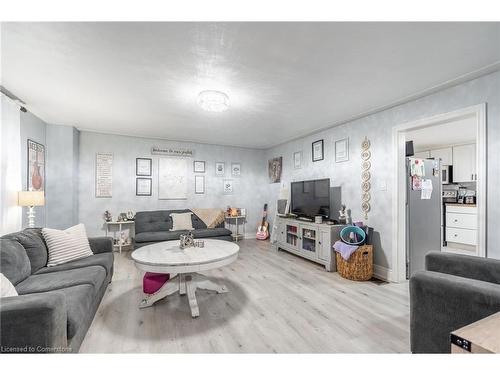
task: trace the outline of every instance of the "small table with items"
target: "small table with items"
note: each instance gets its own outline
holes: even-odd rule
[[[231,263],[237,259],[239,248],[236,244],[228,241],[203,239],[203,247],[189,247],[181,249],[179,240],[162,242],[142,247],[132,252],[132,258],[135,262],[136,267],[143,271],[162,274],[170,274],[170,279],[155,293],[146,295],[138,307],[143,308],[151,306],[157,301],[177,292],[181,295],[187,294],[192,317],[199,317],[199,310],[195,293],[197,289],[211,290],[220,293],[227,293],[227,288],[223,285],[219,285],[198,272],[222,267]],[[178,282],[174,279],[177,276]]]
[[[225,216],[225,219],[229,226],[230,230],[232,225],[235,229],[235,231],[232,231],[232,236],[236,243],[239,239],[242,239],[244,238],[246,220],[246,216],[242,215],[237,215],[239,216]],[[241,234],[239,231],[239,227],[242,223],[243,227],[243,231]]]
[[[113,232],[113,248],[118,250],[121,254],[122,248],[129,249],[133,249],[133,240],[131,236],[131,232],[129,230],[129,235],[126,239],[122,238],[122,234],[124,233],[124,229],[128,229],[131,230],[135,228],[135,221],[130,220],[128,221],[106,221],[105,224],[106,236],[108,236],[109,232]],[[112,227],[114,230],[110,230],[110,227]],[[119,233],[118,239],[116,234]],[[128,226],[128,228],[124,228],[124,226]]]

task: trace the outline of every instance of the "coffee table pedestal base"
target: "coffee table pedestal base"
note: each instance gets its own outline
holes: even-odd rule
[[[212,281],[205,276],[197,273],[191,273],[187,274],[179,274],[176,281],[175,276],[166,283],[154,294],[146,295],[139,305],[139,308],[144,308],[152,306],[156,302],[164,298],[177,292],[181,295],[187,295],[192,317],[195,318],[199,316],[199,310],[196,298],[196,290],[199,289],[214,291],[218,293],[227,293],[228,291],[225,285],[218,284]]]

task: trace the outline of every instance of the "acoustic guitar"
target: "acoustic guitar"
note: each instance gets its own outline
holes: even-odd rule
[[[269,224],[266,219],[267,219],[267,202],[264,206],[262,221],[258,227],[256,238],[259,240],[265,240],[269,237],[269,233],[268,228],[269,228]]]

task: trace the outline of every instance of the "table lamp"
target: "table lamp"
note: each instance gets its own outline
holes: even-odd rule
[[[35,227],[35,213],[34,206],[42,206],[45,204],[44,191],[19,191],[18,194],[18,206],[29,207],[28,214],[28,227],[31,228]]]

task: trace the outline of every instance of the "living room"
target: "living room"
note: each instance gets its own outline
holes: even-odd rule
[[[500,22],[328,22],[253,22],[241,20],[186,22],[136,20],[95,22],[62,17],[56,22],[27,22],[15,17],[1,22],[2,107],[0,191],[1,353],[6,353],[293,354],[317,353],[446,354],[445,365],[459,352],[500,353],[500,250],[495,244],[500,215],[498,160],[500,108]],[[435,133],[442,138],[438,143],[451,157],[420,153],[420,139],[432,139]],[[443,126],[468,136],[447,136]]]

